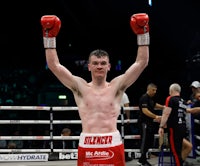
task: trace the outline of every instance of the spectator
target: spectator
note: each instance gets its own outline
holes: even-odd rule
[[[50,149],[50,140],[44,140],[42,146],[43,149]],[[44,136],[50,136],[50,132],[49,129],[45,129],[44,134]]]
[[[0,140],[0,149],[4,149],[7,148],[7,141],[5,140]]]
[[[193,104],[193,107],[200,107],[200,90],[197,90],[194,95],[195,100]]]
[[[31,140],[25,140],[24,143],[24,147],[25,149],[40,148],[40,146],[41,142],[37,140],[33,140],[29,139]],[[27,135],[26,133],[27,136],[32,136],[36,135],[32,127],[29,127],[27,131]]]
[[[0,140],[0,149],[4,149],[7,148],[7,141],[5,140]],[[0,136],[2,136],[2,131],[0,129]]]
[[[8,148],[11,149],[22,149],[24,144],[23,140],[10,140],[8,143]],[[13,132],[13,136],[19,136],[20,135],[20,131],[18,130],[17,130]]]
[[[57,141],[56,142],[56,148],[63,149],[74,149],[78,148],[78,141],[72,140],[68,140],[64,139],[64,140],[61,141],[63,142]],[[66,128],[63,128],[61,132],[61,136],[70,136],[72,135],[72,131],[71,130],[69,127],[64,127]]]
[[[64,140],[62,144],[63,145],[63,149],[73,149],[78,148],[77,145],[76,141],[74,140]],[[71,129],[69,128],[64,128],[61,133],[61,136],[71,136],[72,134]]]
[[[195,100],[196,102],[195,96],[195,92],[199,90],[200,90],[200,82],[198,81],[193,81],[190,86],[192,91],[192,94],[190,96],[188,102],[187,100],[187,104],[191,104],[190,105],[194,104]]]

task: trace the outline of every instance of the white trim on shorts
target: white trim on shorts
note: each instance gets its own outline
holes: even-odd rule
[[[117,132],[105,133],[81,133],[80,136],[79,142],[79,146],[85,148],[101,148],[112,147],[117,146],[122,144],[122,139],[121,135],[119,131],[115,131]],[[89,141],[86,140],[90,139],[89,140]],[[93,140],[95,139],[96,141]],[[98,138],[100,139],[97,139]],[[102,140],[104,141],[101,141]]]

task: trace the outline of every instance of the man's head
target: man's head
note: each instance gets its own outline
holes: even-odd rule
[[[200,89],[200,82],[198,81],[193,81],[190,86],[191,87],[193,92],[194,92],[198,89]]]
[[[155,95],[157,91],[157,86],[155,84],[151,83],[149,85],[148,83],[147,90],[147,94],[152,97],[155,96]]]
[[[71,129],[67,128],[64,128],[61,133],[62,136],[70,136],[71,134]]]
[[[99,49],[92,51],[89,56],[88,70],[91,71],[92,75],[92,77],[105,77],[108,71],[110,70],[111,66],[109,62],[109,55],[106,51]]]
[[[169,93],[171,96],[180,95],[181,91],[181,88],[179,84],[175,83],[174,83],[170,85],[169,89]]]

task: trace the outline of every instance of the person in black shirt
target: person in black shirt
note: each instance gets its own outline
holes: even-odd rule
[[[164,133],[164,128],[166,128],[167,126],[168,137],[170,148],[175,160],[176,166],[183,166],[183,162],[182,151],[185,139],[187,129],[186,126],[186,120],[187,106],[188,108],[186,101],[182,99],[180,95],[181,91],[181,88],[179,84],[175,83],[172,83],[169,88],[169,92],[170,96],[167,97],[165,105],[166,106],[163,111],[161,120],[159,130],[158,132],[160,137],[162,137]]]
[[[197,100],[195,97],[196,92],[199,91],[200,91],[200,82],[198,81],[193,81],[190,86],[192,91],[191,95],[190,96],[188,102],[187,100],[187,104],[193,105]]]
[[[141,156],[138,161],[137,164],[151,166],[151,164],[147,161],[147,157],[146,156],[149,149],[152,145],[154,141],[155,122],[160,122],[161,118],[161,116],[157,115],[156,112],[155,108],[159,110],[160,109],[161,111],[164,107],[164,106],[155,102],[153,98],[155,95],[157,91],[157,87],[155,84],[151,83],[149,84],[148,84],[146,93],[141,96],[139,102],[139,118],[138,120],[140,128],[141,142],[140,148],[141,154]]]
[[[195,93],[195,97],[196,101],[193,106],[194,107],[200,107],[200,90],[199,90]]]

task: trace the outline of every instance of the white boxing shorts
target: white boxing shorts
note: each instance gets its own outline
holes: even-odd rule
[[[94,133],[96,134],[86,133],[81,133],[80,135],[78,151],[78,166],[125,166],[124,145],[122,142],[122,139],[120,134],[118,130],[117,132],[102,134]]]

